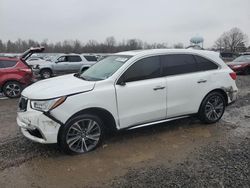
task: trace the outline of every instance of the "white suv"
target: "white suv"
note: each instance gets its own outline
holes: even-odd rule
[[[25,136],[34,141],[42,143],[58,143],[61,149],[67,153],[84,153],[96,148],[101,141],[106,131],[113,130],[130,129],[168,121],[193,115],[198,115],[199,119],[206,123],[213,123],[218,121],[222,116],[227,105],[236,99],[237,88],[235,83],[236,75],[220,58],[218,53],[208,51],[196,50],[176,50],[162,49],[158,50],[132,51],[117,53],[106,58],[91,67],[80,75],[78,74],[62,76],[38,82],[30,86],[23,91],[19,104],[19,109],[17,118],[17,122]]]

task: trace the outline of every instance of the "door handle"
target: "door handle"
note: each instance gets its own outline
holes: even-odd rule
[[[156,90],[161,90],[165,88],[164,86],[157,86],[152,90],[158,91]]]
[[[204,79],[200,79],[202,80],[198,80],[197,83],[206,83],[208,81]]]

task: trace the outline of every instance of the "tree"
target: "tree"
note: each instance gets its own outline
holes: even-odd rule
[[[240,29],[235,27],[228,31],[223,33],[215,42],[215,43],[214,47],[219,50],[222,51],[238,52],[242,52],[241,51],[246,48],[242,48],[242,46],[246,46],[247,40],[248,39],[246,34],[243,33]]]
[[[141,41],[137,39],[131,39],[127,41],[127,46],[129,50],[133,50],[142,49],[143,44],[142,41]]]
[[[116,45],[116,41],[114,37],[112,35],[111,37],[107,37],[105,41],[105,44],[109,47],[114,47]]]
[[[0,42],[0,53],[5,51],[5,46],[3,42],[2,41],[1,39]]]
[[[173,47],[177,49],[183,49],[184,47],[183,43],[177,43],[176,45],[175,43]]]

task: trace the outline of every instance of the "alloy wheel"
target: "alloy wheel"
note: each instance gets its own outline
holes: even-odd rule
[[[222,98],[220,96],[216,95],[214,96],[212,96],[207,102],[205,106],[205,114],[207,118],[211,121],[215,121],[221,118],[222,115],[224,111],[224,102]]]
[[[66,142],[71,150],[77,153],[82,153],[87,152],[91,150],[96,147],[99,141],[101,134],[101,129],[99,124],[95,121],[91,119],[82,119],[72,124],[67,133],[66,138]]]
[[[46,79],[51,77],[51,73],[49,71],[45,71],[42,73],[42,77]]]
[[[15,97],[19,96],[21,92],[21,88],[19,84],[13,83],[11,83],[7,85],[5,89],[5,92],[8,97]]]

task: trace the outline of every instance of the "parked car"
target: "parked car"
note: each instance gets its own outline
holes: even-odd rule
[[[236,75],[220,58],[218,53],[200,50],[180,49],[173,50],[167,49],[157,50],[131,51],[118,53],[110,56],[100,61],[81,74],[72,74],[41,81],[30,86],[23,91],[19,106],[17,121],[24,136],[36,142],[43,143],[58,143],[61,149],[67,153],[84,153],[95,149],[101,142],[106,131],[114,130],[131,129],[169,121],[194,115],[198,116],[200,120],[206,123],[214,123],[220,120],[227,105],[236,100],[237,87],[235,83]]]
[[[238,73],[249,74],[250,74],[250,55],[242,55],[231,62],[227,64],[231,69]]]
[[[87,62],[83,64],[85,65],[82,65],[79,71],[81,72],[79,73],[82,73],[87,70],[87,69],[93,65],[98,62],[98,59],[96,55],[94,55],[82,54],[83,56],[87,61]]]
[[[10,98],[13,98],[20,97],[22,89],[26,86],[32,83],[32,81],[33,75],[32,70],[27,64],[25,61],[27,57],[28,57],[33,53],[37,52],[41,52],[45,49],[41,48],[31,48],[23,54],[22,54],[20,58],[8,58],[4,57],[0,58],[0,89],[4,94],[6,96]]]
[[[36,61],[43,60],[41,57],[30,57],[30,58],[25,61],[27,62]]]
[[[226,62],[229,62],[238,57],[240,55],[238,53],[228,52],[221,52],[220,55],[222,59]]]
[[[77,54],[62,54],[58,56],[57,56],[53,59],[50,61],[43,60],[32,62],[32,66],[37,69],[38,74],[43,78],[49,78],[55,75],[58,75],[72,73],[78,72],[83,65],[88,64],[89,64],[89,61],[84,56]]]

